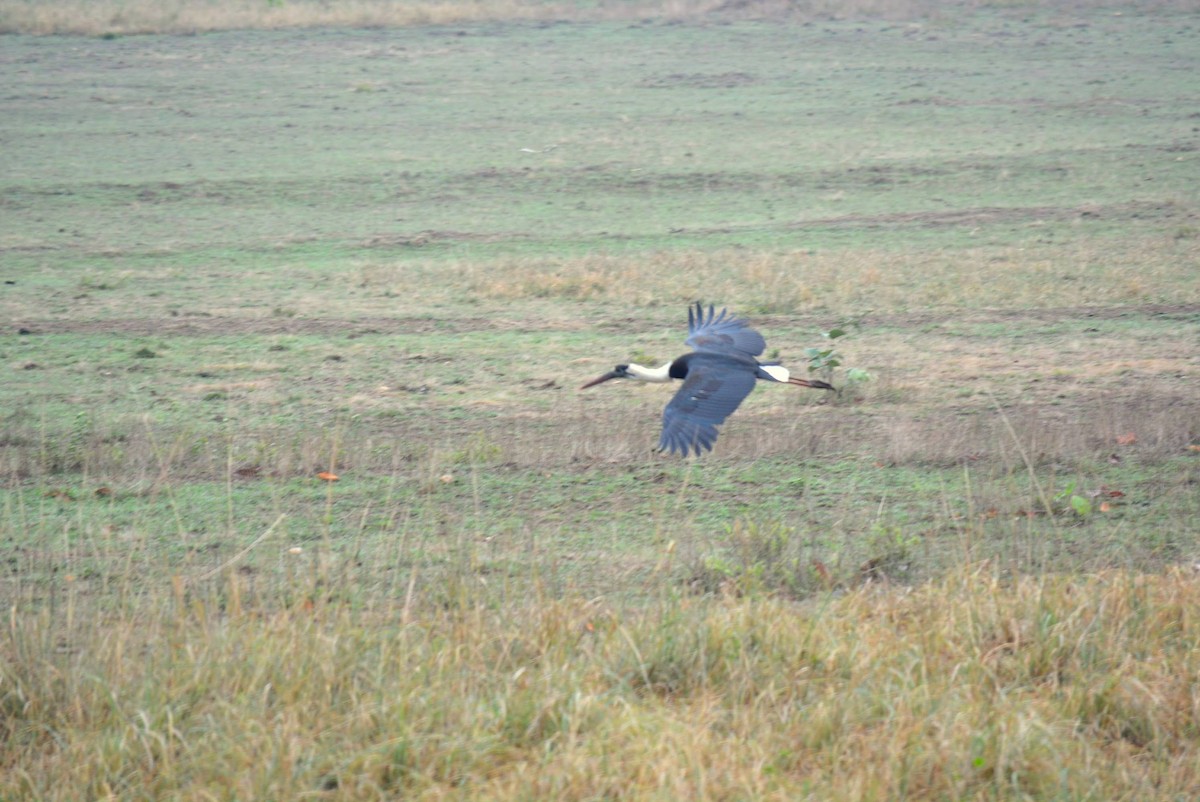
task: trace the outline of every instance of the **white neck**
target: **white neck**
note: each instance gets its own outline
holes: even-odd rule
[[[629,376],[644,382],[666,382],[670,381],[669,371],[671,363],[668,363],[659,368],[648,368],[634,364],[628,365],[628,372]]]

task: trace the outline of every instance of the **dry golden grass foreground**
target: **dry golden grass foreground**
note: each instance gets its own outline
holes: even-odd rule
[[[235,573],[190,587],[181,579],[159,597],[131,590],[118,610],[101,611],[69,596],[58,611],[12,609],[3,633],[0,799],[509,799],[1184,800],[1200,789],[1200,649],[1200,582],[1190,568],[1152,577],[1118,573],[1000,580],[991,566],[977,564],[915,589],[873,586],[799,605],[768,598],[665,598],[630,613],[586,601],[542,600],[520,609],[488,607],[465,588],[449,603],[428,606],[411,596],[379,597],[357,609],[306,601],[284,610],[252,600]]]

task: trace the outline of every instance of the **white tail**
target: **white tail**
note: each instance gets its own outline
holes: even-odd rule
[[[790,371],[786,368],[780,365],[761,365],[760,368],[778,382],[786,383],[789,381]]]

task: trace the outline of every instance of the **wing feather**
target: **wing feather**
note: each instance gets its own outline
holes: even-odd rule
[[[663,429],[659,446],[660,450],[687,456],[693,451],[698,455],[712,448],[717,438],[717,429],[751,392],[756,382],[755,373],[737,369],[724,369],[720,363],[698,363],[693,359],[686,379],[663,412]]]
[[[742,353],[751,356],[759,356],[765,349],[765,341],[761,334],[749,326],[747,320],[728,316],[728,310],[723,308],[720,314],[716,314],[714,306],[710,305],[707,310],[698,302],[688,310],[689,334],[686,344],[700,352]]]

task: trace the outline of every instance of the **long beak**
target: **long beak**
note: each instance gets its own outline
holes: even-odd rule
[[[611,371],[583,385],[578,389],[586,389],[597,385],[612,379],[618,378],[622,377],[615,371]]]

